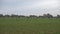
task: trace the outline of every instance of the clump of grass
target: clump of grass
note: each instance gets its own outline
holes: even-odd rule
[[[60,19],[52,18],[0,18],[0,34],[60,34]]]

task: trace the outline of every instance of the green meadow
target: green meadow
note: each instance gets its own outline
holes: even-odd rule
[[[10,18],[0,18],[0,34],[60,34],[60,18],[12,18],[8,17]]]

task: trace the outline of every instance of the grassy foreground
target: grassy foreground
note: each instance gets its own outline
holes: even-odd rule
[[[60,34],[60,17],[59,19],[57,18],[0,18],[0,34]]]

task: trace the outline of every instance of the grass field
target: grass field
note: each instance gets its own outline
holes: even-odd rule
[[[60,34],[60,18],[0,18],[0,34]]]

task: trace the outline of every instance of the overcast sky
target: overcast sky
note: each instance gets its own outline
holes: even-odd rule
[[[25,15],[40,15],[44,14],[49,13],[55,16],[55,15],[60,14],[60,0],[2,0],[0,4],[0,14],[7,14],[11,15],[12,14]]]

